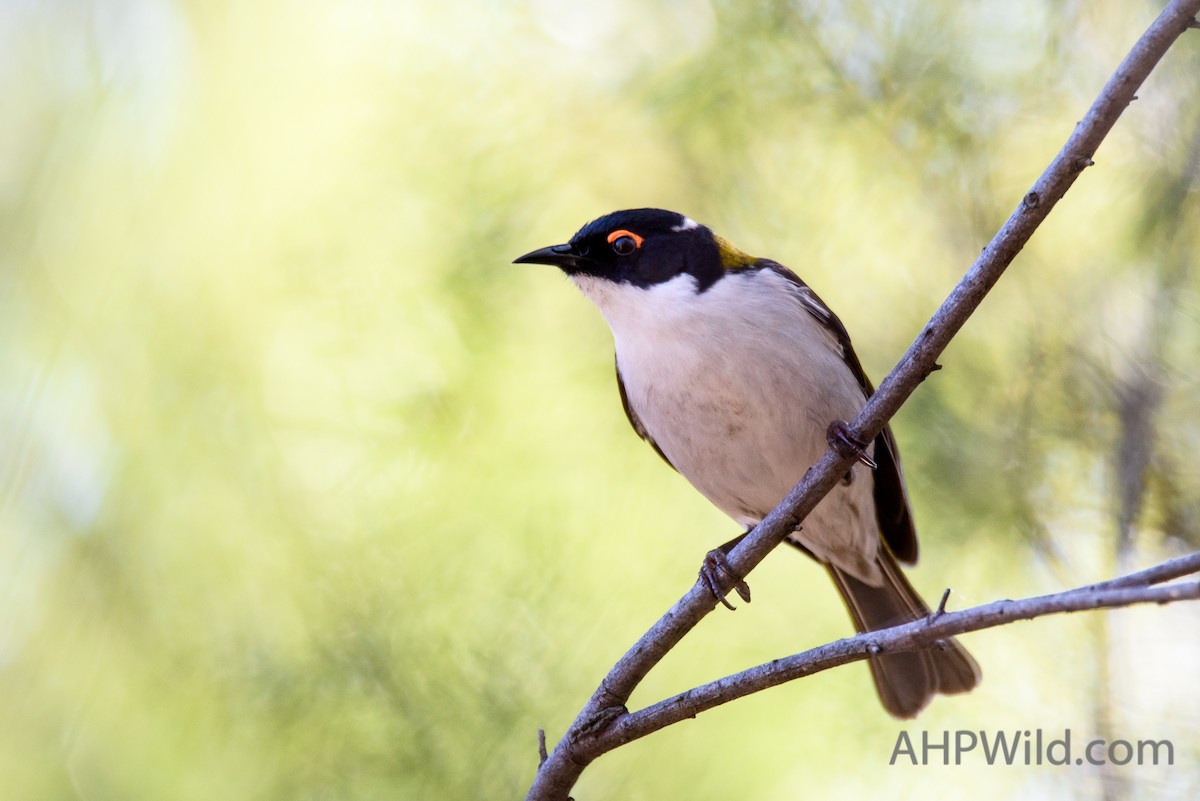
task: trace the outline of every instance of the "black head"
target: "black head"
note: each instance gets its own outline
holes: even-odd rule
[[[690,274],[695,278],[698,291],[704,291],[719,279],[727,269],[750,266],[754,260],[735,250],[705,227],[678,213],[660,209],[644,208],[614,212],[589,223],[579,230],[568,243],[539,249],[515,259],[515,263],[537,263],[557,266],[569,275],[587,275],[615,282],[647,287],[667,281],[681,274]]]

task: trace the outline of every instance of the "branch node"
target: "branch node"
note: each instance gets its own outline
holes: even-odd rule
[[[866,642],[866,650],[872,655],[877,655],[881,653],[883,649],[878,643],[874,641]]]
[[[628,709],[623,705],[615,705],[601,708],[590,717],[580,722],[578,726],[572,728],[568,736],[573,744],[579,740],[598,736],[615,724],[621,718],[628,715]]]
[[[538,739],[539,767],[545,763],[549,757],[546,745],[546,737],[544,728],[539,728],[537,733]]]
[[[1041,204],[1041,198],[1038,192],[1034,191],[1031,191],[1025,195],[1022,202],[1023,207],[1030,210],[1035,209]]]
[[[586,742],[601,735],[615,724],[621,718],[628,715],[627,707],[614,705],[600,709],[585,719],[576,721],[564,737],[567,754],[572,763],[581,768],[586,767],[595,757],[587,753]]]
[[[622,703],[625,699],[620,698],[617,693],[613,692],[608,685],[608,677],[606,676],[600,683],[599,688],[602,693],[606,696],[613,699],[618,703]]]
[[[1088,167],[1093,166],[1095,163],[1092,158],[1086,156],[1078,158],[1074,163],[1075,171],[1082,171]]]

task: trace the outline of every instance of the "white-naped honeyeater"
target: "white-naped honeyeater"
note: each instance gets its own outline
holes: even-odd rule
[[[897,562],[916,563],[918,546],[895,440],[888,427],[870,443],[856,442],[843,421],[854,419],[873,390],[840,320],[800,278],[777,262],[748,256],[688,217],[666,210],[645,208],[613,212],[585,225],[567,243],[535,250],[514,261],[558,266],[601,311],[615,340],[617,381],[624,409],[634,430],[711,502],[748,531],[762,520],[832,444],[860,456],[847,475],[788,538],[788,542],[826,566],[860,633],[924,618],[931,611],[906,578]],[[912,718],[937,694],[965,693],[976,686],[981,676],[977,662],[952,638],[923,650],[879,653],[868,660],[883,707],[898,718]],[[713,572],[725,570],[722,557],[738,539],[709,554],[702,573],[722,601]],[[738,592],[749,601],[748,587],[739,583]]]

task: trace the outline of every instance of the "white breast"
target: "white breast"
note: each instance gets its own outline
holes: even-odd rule
[[[614,334],[618,364],[630,405],[666,458],[708,499],[743,526],[753,526],[774,507],[826,449],[825,430],[834,419],[851,420],[866,400],[858,383],[844,361],[838,341],[803,305],[792,282],[771,270],[729,273],[703,293],[697,293],[695,279],[687,274],[645,289],[580,275],[573,280],[601,311]],[[878,578],[874,560],[878,539],[871,478],[865,467],[856,464],[851,484],[837,487],[806,520],[797,538],[818,556],[873,584]]]

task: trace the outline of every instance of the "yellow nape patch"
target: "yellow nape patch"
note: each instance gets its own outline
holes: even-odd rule
[[[714,236],[719,251],[721,264],[727,270],[743,269],[751,266],[755,263],[756,259],[741,251],[719,236]]]

